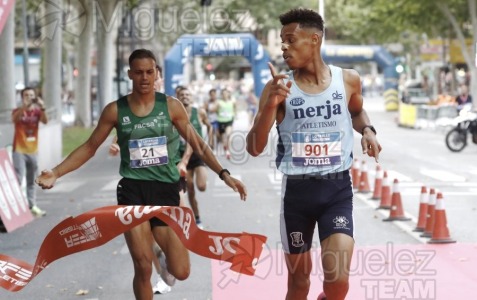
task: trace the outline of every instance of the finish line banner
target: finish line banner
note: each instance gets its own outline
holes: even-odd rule
[[[0,287],[13,292],[19,291],[51,263],[60,258],[79,252],[97,247],[104,244],[141,223],[147,221],[152,217],[156,217],[167,223],[178,236],[186,248],[199,255],[213,259],[231,263],[230,269],[236,272],[248,275],[254,275],[256,266],[267,238],[263,235],[244,233],[226,233],[212,232],[201,230],[197,227],[192,210],[186,207],[156,206],[133,206],[116,205],[102,207],[82,214],[76,217],[69,217],[58,224],[48,233],[39,250],[36,261],[33,266],[28,263],[0,253]]]

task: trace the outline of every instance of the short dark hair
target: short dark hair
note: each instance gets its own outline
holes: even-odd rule
[[[279,16],[279,20],[283,26],[293,23],[297,23],[303,28],[314,28],[318,29],[323,32],[324,28],[324,22],[322,17],[316,12],[314,10],[302,8],[296,8],[291,10]]]
[[[154,60],[155,63],[157,61],[155,56],[152,51],[145,49],[137,49],[133,51],[129,57],[129,66],[131,66],[132,62],[136,59],[140,59],[149,58]]]
[[[25,91],[29,90],[33,90],[35,93],[36,95],[36,90],[32,87],[27,86],[26,88],[25,86],[25,88],[21,90],[21,97],[23,97]]]
[[[209,95],[214,92],[216,93],[216,89],[214,88],[213,88],[209,90]]]
[[[178,93],[184,90],[190,90],[185,86],[180,86],[176,87],[177,94]]]
[[[156,68],[160,75],[162,76],[162,67],[160,65],[156,64]]]

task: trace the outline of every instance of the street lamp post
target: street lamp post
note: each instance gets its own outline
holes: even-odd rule
[[[24,40],[23,51],[23,59],[24,81],[24,85],[25,87],[29,85],[29,61],[28,40],[28,29],[26,20],[27,18],[26,9],[26,5],[25,1],[27,0],[22,0],[22,18],[23,30],[24,34],[23,36]]]
[[[123,96],[123,95],[121,91],[121,81],[120,83],[122,64],[122,52],[120,51],[121,47],[122,37],[122,27],[124,26],[118,26],[118,31],[116,43],[116,53],[117,57],[116,62],[116,75],[117,91],[118,93],[117,97],[119,98]]]

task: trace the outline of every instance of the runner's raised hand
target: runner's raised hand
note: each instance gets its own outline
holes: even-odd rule
[[[36,183],[43,189],[51,189],[54,185],[56,181],[57,177],[58,178],[52,170],[43,170],[40,175],[35,180]]]
[[[290,93],[290,88],[293,82],[289,81],[285,84],[283,80],[289,76],[285,74],[277,74],[274,66],[270,63],[268,63],[271,75],[273,79],[269,87],[269,93],[268,97],[267,106],[271,107],[275,107],[282,103]]]

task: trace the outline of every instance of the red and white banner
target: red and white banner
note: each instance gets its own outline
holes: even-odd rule
[[[9,15],[13,7],[15,0],[0,0],[0,34],[2,33],[4,26]]]
[[[32,221],[33,217],[31,213],[27,202],[22,192],[15,174],[14,169],[6,149],[0,149],[0,219],[8,232],[12,231]]]
[[[55,260],[75,253],[100,246],[141,223],[147,221],[152,217],[157,217],[169,225],[178,236],[186,248],[199,255],[213,259],[231,263],[230,270],[248,275],[254,275],[256,266],[267,238],[261,235],[246,233],[226,233],[203,231],[197,227],[192,210],[186,207],[154,206],[123,206],[113,205],[92,210],[75,217],[70,217],[62,221],[48,233],[41,246],[34,266],[28,263],[0,253],[0,286],[9,291],[19,291],[44,269]]]

